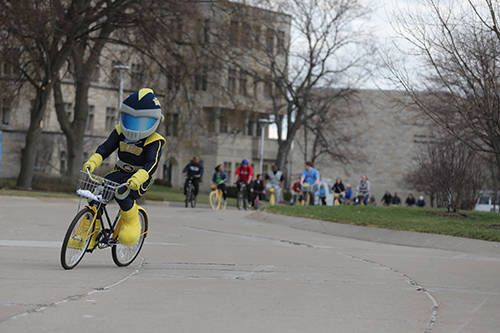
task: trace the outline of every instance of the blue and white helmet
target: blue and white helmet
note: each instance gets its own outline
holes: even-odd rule
[[[143,88],[133,93],[125,99],[119,109],[120,123],[121,130],[127,140],[136,141],[146,138],[156,130],[159,124],[164,118],[162,114],[160,102],[154,94],[153,90],[149,88]]]

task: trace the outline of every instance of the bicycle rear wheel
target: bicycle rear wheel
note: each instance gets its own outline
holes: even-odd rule
[[[91,240],[94,227],[91,223],[94,219],[95,213],[90,208],[86,207],[76,214],[69,227],[64,238],[60,255],[60,261],[63,268],[68,270],[76,267],[83,257]]]
[[[212,191],[209,196],[209,202],[212,209],[217,209],[219,208],[219,204],[217,192],[216,191]]]
[[[120,267],[128,266],[135,260],[139,253],[143,245],[146,236],[148,231],[147,214],[141,209],[139,209],[139,219],[141,227],[141,233],[139,238],[137,242],[129,246],[121,244],[120,243],[112,246],[112,257],[115,264]]]

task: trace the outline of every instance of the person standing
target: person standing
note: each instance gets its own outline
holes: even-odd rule
[[[319,184],[320,176],[319,172],[314,168],[313,169],[313,165],[311,161],[306,161],[305,164],[305,169],[302,175],[301,180],[301,185],[305,184],[303,183],[308,183],[311,188],[310,189],[310,200],[309,204],[314,206],[314,195],[316,192],[317,185]],[[306,194],[304,190],[303,191],[303,197],[306,198]]]
[[[203,175],[204,171],[203,165],[198,161],[200,161],[198,156],[195,156],[185,167],[182,172],[182,175],[185,176],[187,175],[184,186],[184,194],[186,195],[187,186],[188,184],[189,178],[191,178],[194,186],[194,193],[195,199],[198,194],[199,190],[199,184]]]
[[[269,191],[270,187],[275,189],[276,203],[277,205],[280,201],[281,194],[281,190],[284,184],[284,177],[282,171],[279,170],[277,165],[273,165],[271,171],[267,173],[266,177],[265,178],[266,181],[265,186],[267,190],[268,190],[266,196],[267,194],[268,200],[270,195]]]

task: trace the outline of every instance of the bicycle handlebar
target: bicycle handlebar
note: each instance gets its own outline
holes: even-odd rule
[[[130,183],[128,182],[124,183],[123,183],[117,186],[109,185],[111,184],[106,184],[108,187],[114,190],[130,185]],[[102,183],[101,182],[97,180],[94,179],[92,173],[91,174],[88,167],[86,170],[86,171],[88,175],[90,180],[98,184]]]

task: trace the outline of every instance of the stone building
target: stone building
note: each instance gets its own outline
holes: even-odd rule
[[[84,159],[88,158],[105,139],[118,121],[119,77],[122,75],[123,97],[144,86],[153,88],[161,102],[166,121],[160,125],[157,131],[168,139],[155,177],[170,181],[174,187],[180,188],[184,182],[181,175],[182,169],[194,155],[199,155],[207,170],[201,190],[208,190],[213,168],[218,164],[223,164],[232,181],[237,167],[243,158],[247,158],[259,173],[261,134],[262,129],[258,124],[259,119],[267,117],[266,110],[270,101],[267,90],[269,83],[266,79],[266,65],[260,62],[264,54],[274,54],[277,66],[285,66],[290,32],[290,16],[230,2],[202,2],[197,4],[201,18],[197,20],[198,24],[185,24],[181,17],[182,36],[185,53],[194,52],[191,56],[196,60],[191,67],[182,66],[172,58],[166,58],[167,73],[162,73],[138,54],[126,50],[117,46],[107,49],[101,58],[99,72],[93,79],[89,94],[89,113],[85,130]],[[2,130],[1,177],[17,177],[29,122],[32,94],[26,86],[20,98],[13,102],[2,101],[0,130]],[[37,157],[36,171],[52,174],[64,174],[67,166],[66,141],[56,117],[52,100],[43,122],[43,133]],[[264,171],[268,169],[277,153],[277,142],[269,137],[267,127],[264,134]],[[66,110],[71,120],[74,104],[74,85],[69,76],[64,76],[63,83]],[[100,169],[102,173],[112,168],[116,157],[112,156],[105,161]],[[1,72],[0,77],[5,79],[7,73]],[[127,68],[124,73],[120,68]]]
[[[319,156],[314,165],[319,171],[323,182],[333,183],[337,177],[341,178],[344,184],[350,184],[354,191],[363,174],[367,176],[371,185],[371,191],[379,204],[382,197],[386,190],[393,194],[397,192],[403,203],[410,192],[417,198],[420,194],[403,182],[405,175],[409,173],[414,165],[413,156],[423,144],[434,138],[429,126],[418,116],[418,112],[412,107],[409,97],[403,92],[394,92],[374,90],[360,90],[349,103],[352,117],[348,131],[356,134],[356,143],[352,148],[355,152],[354,160],[347,164],[332,159],[325,155]],[[303,152],[295,144],[293,174],[298,175],[303,171],[304,161]],[[296,140],[304,140],[300,135]]]

